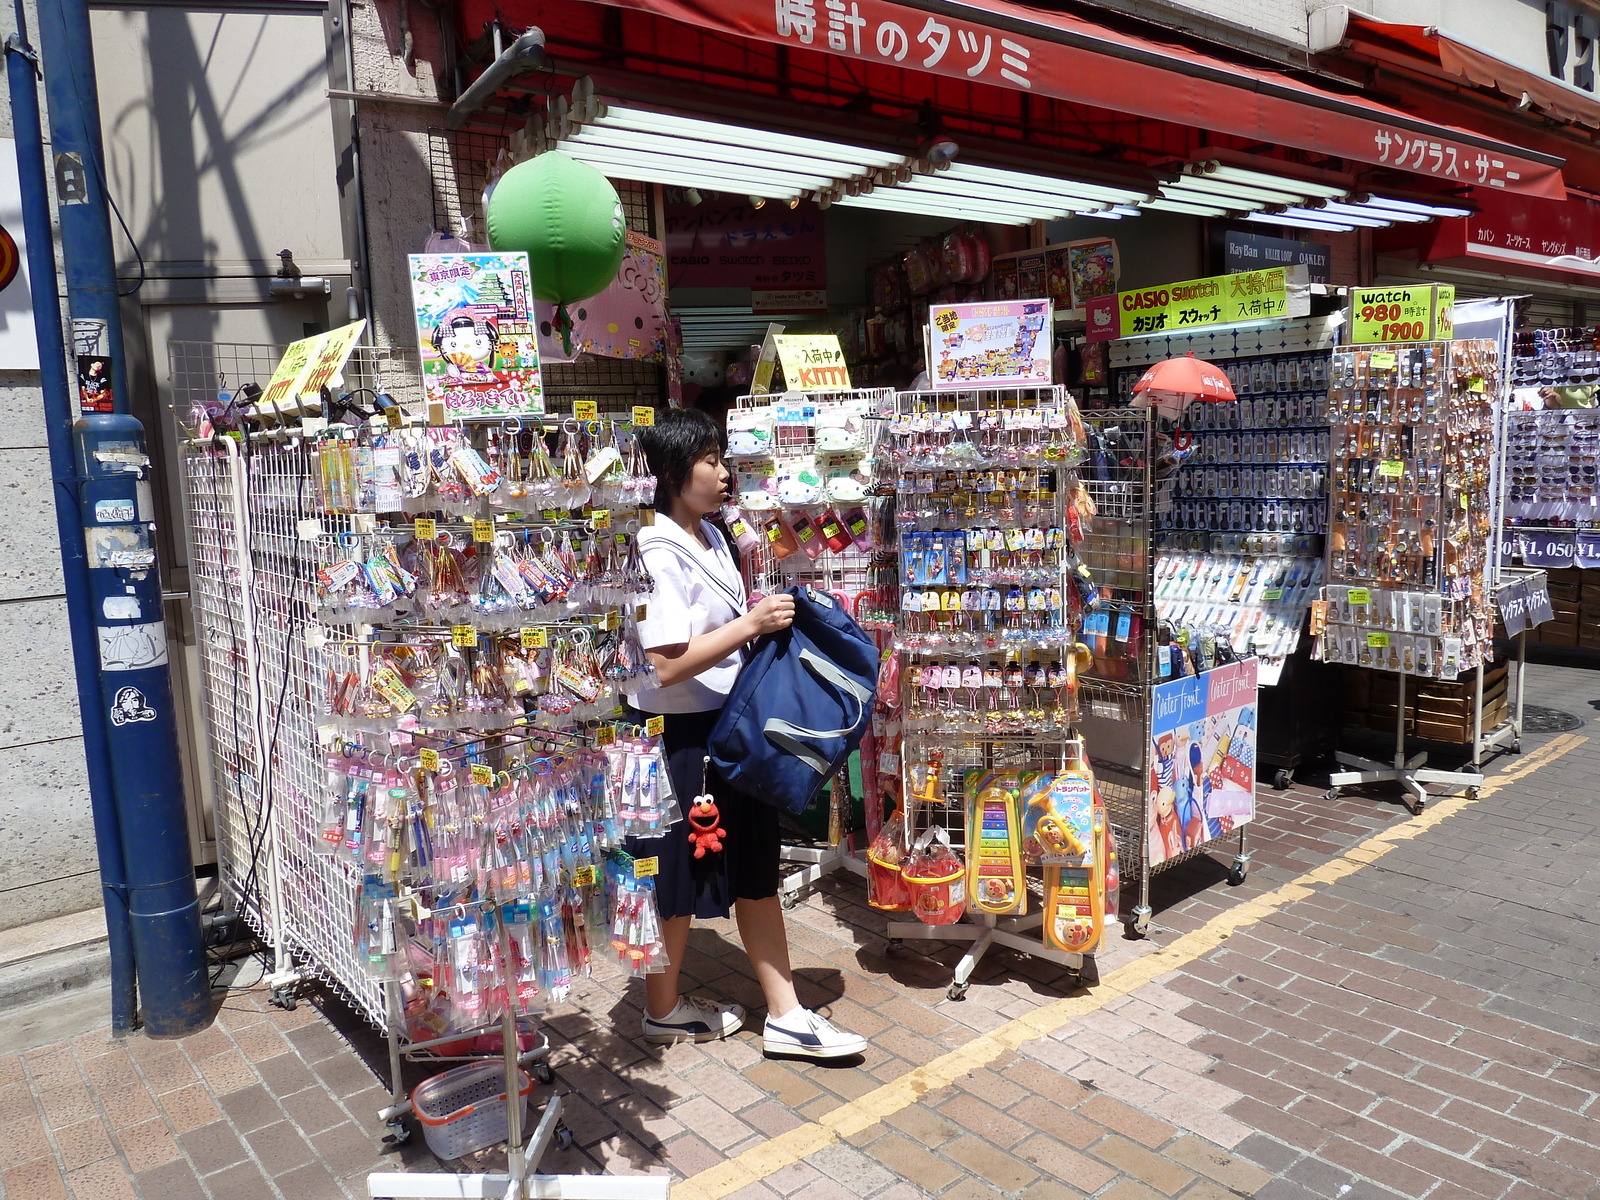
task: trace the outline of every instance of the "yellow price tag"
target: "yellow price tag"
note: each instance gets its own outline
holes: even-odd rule
[[[425,748],[420,750],[419,757],[422,767],[431,772],[439,771],[440,762],[438,752],[432,749]]]
[[[573,416],[580,421],[593,421],[598,419],[598,402],[594,400],[576,400],[573,406]]]
[[[1350,588],[1348,595],[1348,599],[1351,604],[1360,605],[1366,605],[1370,603],[1370,590],[1365,588]]]
[[[1281,600],[1282,596],[1282,588],[1268,588],[1263,591],[1262,597],[1263,601],[1268,602]]]
[[[645,621],[647,618],[648,605],[640,603],[635,609],[634,614],[634,619],[636,623]]]
[[[1390,634],[1386,632],[1369,632],[1366,636],[1366,642],[1369,648],[1381,649],[1390,647]]]
[[[561,510],[551,509],[542,510],[541,515],[542,519],[548,521],[559,521],[564,515]]]
[[[609,631],[614,630],[619,627],[621,623],[621,619],[619,611],[615,609],[608,609],[601,619],[600,626],[603,631]]]
[[[593,529],[597,531],[610,530],[612,523],[610,510],[603,509],[593,510],[591,520]]]
[[[1469,511],[1469,497],[1468,493],[1464,492],[1460,494],[1459,499],[1460,508],[1464,511]]]
[[[415,536],[418,540],[427,541],[435,540],[437,535],[436,521],[432,518],[417,518],[415,522]]]
[[[1469,392],[1476,393],[1485,393],[1487,389],[1486,382],[1482,376],[1473,376],[1469,381]]]
[[[613,745],[616,740],[616,731],[614,727],[607,725],[597,730],[595,737],[596,745],[603,747]]]
[[[473,541],[480,543],[492,543],[495,535],[495,526],[493,520],[477,519],[472,522]]]
[[[577,887],[590,887],[595,885],[597,881],[597,869],[593,865],[576,867],[574,871],[574,882]]]
[[[523,649],[543,649],[548,645],[546,629],[542,627],[525,627],[520,630],[520,644]]]
[[[1378,351],[1372,353],[1370,359],[1370,368],[1376,371],[1393,370],[1397,364],[1397,355],[1391,351]]]
[[[451,633],[452,637],[452,645],[457,648],[476,648],[478,638],[476,629],[471,625],[457,625],[452,627]]]
[[[645,726],[645,731],[648,736],[652,737],[661,736],[664,731],[664,717],[660,715],[656,715],[647,719]]]
[[[471,778],[473,783],[484,786],[492,786],[494,777],[491,769],[484,765],[474,765],[471,769]]]
[[[633,872],[635,880],[657,876],[659,869],[659,859],[655,857],[634,859]]]
[[[637,427],[649,427],[655,425],[655,408],[648,406],[634,406],[632,410],[632,423]]]
[[[389,426],[393,429],[398,429],[402,427],[405,415],[403,411],[397,407],[386,410],[384,415]]]
[[[1379,463],[1379,476],[1386,478],[1401,478],[1405,472],[1405,463],[1401,460],[1385,460]]]

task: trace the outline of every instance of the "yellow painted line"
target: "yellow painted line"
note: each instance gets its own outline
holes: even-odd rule
[[[1051,1035],[1069,1023],[1213,951],[1237,931],[1257,923],[1295,901],[1314,895],[1316,885],[1326,886],[1351,875],[1395,848],[1577,748],[1589,738],[1566,733],[1523,758],[1514,768],[1487,779],[1475,800],[1459,795],[1430,800],[1421,816],[1378,832],[1340,855],[1270,892],[1235,905],[1200,928],[1121,967],[1092,990],[1063,997],[1012,1020],[805,1125],[778,1136],[691,1177],[671,1190],[675,1200],[717,1200],[763,1179],[829,1145],[864,1130],[1027,1043]]]

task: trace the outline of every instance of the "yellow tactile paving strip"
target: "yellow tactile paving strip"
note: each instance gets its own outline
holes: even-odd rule
[[[1395,848],[1576,749],[1589,738],[1566,733],[1527,756],[1513,768],[1487,779],[1476,799],[1454,796],[1433,800],[1421,816],[1375,834],[1330,861],[1269,892],[1241,903],[1216,917],[1200,929],[1126,965],[1088,992],[1079,992],[1051,1002],[1006,1023],[821,1117],[694,1175],[673,1189],[674,1200],[716,1200],[761,1180],[827,1146],[862,1131],[1021,1046],[1054,1033],[1075,1018],[1085,1015],[1215,950],[1235,932],[1250,927],[1280,909],[1362,869]]]

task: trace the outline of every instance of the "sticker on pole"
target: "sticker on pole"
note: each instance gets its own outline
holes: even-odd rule
[[[143,693],[136,687],[128,686],[120,689],[116,694],[109,714],[112,724],[117,727],[129,724],[154,721],[158,715],[155,709],[149,706]]]
[[[121,671],[136,670],[165,665],[168,661],[168,655],[164,624],[159,622],[98,628],[99,655],[102,669],[106,671]]]

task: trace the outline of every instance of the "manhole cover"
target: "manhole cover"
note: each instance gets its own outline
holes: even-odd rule
[[[1583,728],[1584,722],[1580,717],[1564,711],[1535,705],[1526,705],[1524,709],[1523,722],[1523,732],[1528,733],[1557,733],[1573,731]]]

